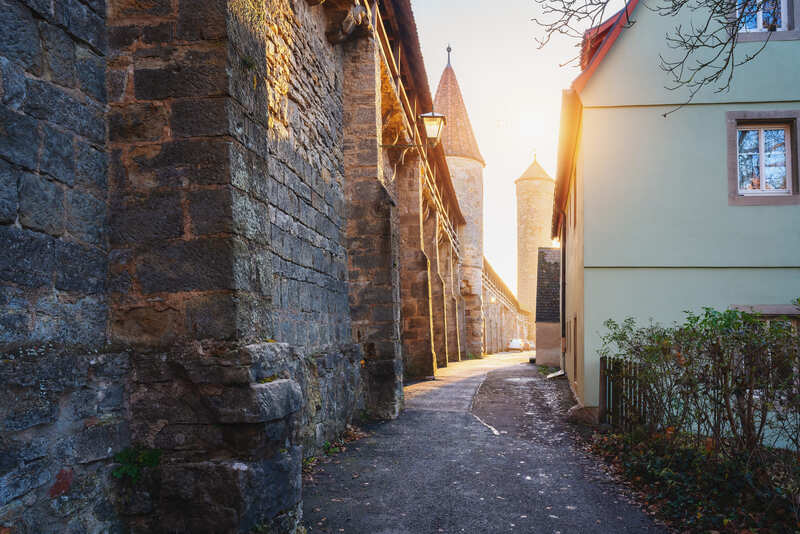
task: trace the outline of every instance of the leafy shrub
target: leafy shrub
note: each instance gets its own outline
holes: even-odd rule
[[[656,434],[645,440],[632,439],[631,435],[614,434],[594,437],[593,449],[607,460],[617,465],[624,475],[647,494],[647,504],[657,509],[663,517],[685,532],[750,532],[791,533],[800,530],[792,497],[759,470],[748,470],[738,461],[726,459],[712,451],[689,446],[680,439],[668,434]]]
[[[630,438],[634,436],[646,443],[670,448],[669,458],[681,465],[669,467],[669,473],[659,469],[659,480],[677,488],[684,487],[687,470],[701,469],[709,478],[710,486],[696,489],[714,499],[717,475],[730,488],[754,498],[775,502],[784,498],[792,504],[796,521],[800,504],[800,339],[797,329],[788,320],[764,317],[733,310],[721,312],[706,308],[701,314],[687,313],[685,322],[669,327],[653,324],[640,328],[631,318],[620,324],[607,320],[601,355],[609,359],[613,379],[622,381],[626,387],[614,389],[621,397],[615,407]],[[627,466],[630,473],[642,478],[652,478],[651,461],[662,457],[663,450],[650,459],[641,450],[635,453],[639,467]],[[721,528],[716,523],[706,528]]]

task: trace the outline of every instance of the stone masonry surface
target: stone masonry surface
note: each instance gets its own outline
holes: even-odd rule
[[[106,341],[107,301],[105,294],[107,241],[106,128],[104,117],[106,102],[105,79],[106,47],[103,3],[77,0],[55,2],[2,0],[0,4],[0,250],[5,251],[0,258],[0,340],[9,348],[47,342],[88,346]]]
[[[561,249],[552,248],[539,248],[538,255],[538,274],[536,308],[536,322],[542,322],[559,323],[560,316]]]
[[[0,534],[67,532],[295,532],[302,517],[300,473],[303,457],[318,454],[358,416],[396,417],[403,405],[403,377],[435,374],[438,368],[484,350],[481,162],[450,157],[457,199],[442,149],[405,153],[386,146],[401,140],[412,142],[421,130],[402,103],[410,94],[415,108],[432,104],[416,35],[391,34],[390,39],[404,49],[398,72],[376,29],[414,26],[409,0],[387,0],[370,19],[349,3],[291,0],[0,0],[0,250],[0,492]],[[381,17],[400,18],[385,25],[372,25]],[[501,320],[506,327],[519,318],[512,315]]]

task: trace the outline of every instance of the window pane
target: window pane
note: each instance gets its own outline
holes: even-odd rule
[[[762,22],[763,28],[768,29],[774,24],[778,28],[782,28],[781,15],[781,0],[766,0],[763,5]]]
[[[764,146],[765,152],[764,156],[765,188],[771,190],[787,190],[786,143],[786,133],[784,129],[764,129]]]
[[[738,11],[741,18],[742,29],[747,30],[753,30],[757,29],[757,12],[758,0],[740,0],[738,3]]]
[[[759,130],[738,130],[738,161],[739,183],[739,191],[760,190],[760,169],[759,146]]]

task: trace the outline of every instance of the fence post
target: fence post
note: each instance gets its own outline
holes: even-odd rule
[[[606,419],[608,402],[607,395],[607,382],[608,378],[607,369],[607,356],[600,357],[600,395],[599,418],[600,423],[607,423]]]
[[[620,423],[621,398],[620,375],[621,363],[618,359],[614,359],[612,363],[612,369],[613,377],[611,383],[612,399],[612,426],[619,429]]]

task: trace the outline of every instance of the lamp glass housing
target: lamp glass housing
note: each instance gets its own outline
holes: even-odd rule
[[[420,118],[422,119],[428,141],[433,142],[434,144],[439,142],[441,137],[444,126],[446,122],[446,118],[445,115],[434,112],[420,114]]]

